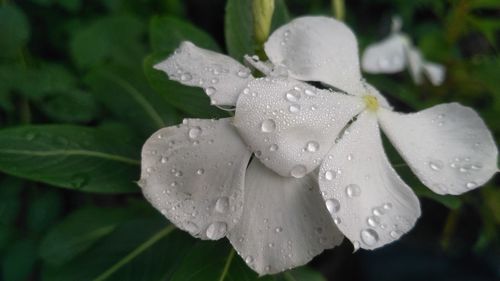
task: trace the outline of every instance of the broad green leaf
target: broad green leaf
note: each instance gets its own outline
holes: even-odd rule
[[[30,190],[30,193],[28,197],[29,206],[27,208],[26,221],[27,227],[31,233],[41,233],[57,221],[62,212],[62,199],[61,195],[57,190],[51,189],[43,191],[37,189],[35,190]]]
[[[21,199],[22,185],[23,183],[20,179],[12,177],[4,177],[0,182],[0,224],[7,225],[9,226],[14,223],[19,214],[21,205]]]
[[[152,281],[171,280],[169,277],[173,269],[182,259],[187,250],[193,243],[193,239],[184,233],[175,230],[173,226],[164,226],[165,218],[153,219],[132,220],[117,227],[111,234],[100,241],[84,254],[67,264],[58,268],[46,266],[44,270],[44,280],[57,281],[85,281],[89,280],[100,281],[106,280],[129,281]]]
[[[216,51],[220,51],[220,50],[217,44],[210,35],[196,27],[188,22],[175,18],[166,16],[160,17],[156,16],[151,19],[149,29],[150,43],[153,50],[156,53],[168,54],[174,51],[182,41],[190,41],[199,47]]]
[[[28,278],[32,273],[35,263],[37,256],[36,247],[36,243],[31,239],[27,239],[25,240],[19,240],[12,244],[7,251],[3,259],[2,264],[2,280],[9,281],[22,281],[29,280]]]
[[[128,124],[141,134],[141,136],[148,136],[158,129],[177,123],[177,119],[175,109],[169,103],[152,91],[148,84],[144,75],[139,69],[132,71],[122,67],[103,66],[94,70],[90,74],[85,77],[86,84],[91,88],[94,95],[107,109],[111,111],[116,118]]]
[[[93,128],[65,125],[39,125],[37,126],[24,126],[0,130],[0,170],[5,173],[24,178],[49,184],[60,187],[85,191],[103,193],[118,193],[139,191],[134,181],[138,179],[139,169],[139,148],[130,135],[124,135]]]
[[[46,115],[55,121],[66,122],[88,122],[96,118],[98,111],[98,106],[93,96],[87,92],[76,89],[72,89],[62,92],[56,92],[45,96],[37,105],[43,112]]]
[[[71,54],[75,62],[79,67],[86,68],[100,64],[106,61],[112,61],[124,65],[137,65],[140,61],[144,53],[144,48],[141,42],[141,38],[144,32],[144,27],[141,21],[131,16],[110,16],[102,18],[96,20],[76,32],[71,39],[70,44]]]
[[[286,5],[285,0],[275,0],[275,8],[271,26],[271,33],[278,28],[287,23],[290,21],[290,15],[288,9]]]
[[[73,12],[78,10],[81,8],[82,2],[81,0],[57,0],[58,4],[67,10]]]
[[[124,209],[87,207],[73,212],[57,225],[50,230],[42,241],[39,250],[39,254],[42,259],[50,265],[59,266],[70,261],[75,257],[87,250],[98,241],[112,232],[121,223],[130,217],[130,212]]]
[[[0,58],[10,57],[14,57],[20,54],[21,48],[25,46],[29,38],[30,30],[28,21],[22,10],[15,6],[7,4],[2,4],[0,7]]]
[[[242,62],[244,54],[254,54],[256,45],[253,35],[252,0],[228,0],[226,5],[225,18],[225,37],[227,50],[232,57]]]
[[[166,74],[153,68],[155,64],[165,59],[164,55],[159,54],[157,55],[151,55],[146,58],[144,62],[144,71],[151,85],[159,95],[172,105],[194,117],[203,118],[227,117],[227,113],[221,111],[211,105],[208,97],[201,88],[190,87],[182,85],[175,81],[169,80]]]

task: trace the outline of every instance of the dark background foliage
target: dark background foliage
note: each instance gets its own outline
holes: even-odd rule
[[[200,242],[175,229],[145,202],[134,182],[139,176],[141,145],[150,134],[159,128],[175,124],[186,117],[211,118],[225,116],[225,112],[212,108],[201,90],[182,86],[167,79],[165,75],[150,68],[154,63],[166,57],[183,40],[190,40],[203,47],[227,53],[240,60],[243,54],[255,52],[249,0],[208,1],[196,0],[108,0],[104,1],[62,0],[35,0],[13,1],[2,0],[0,11],[0,281],[41,280],[254,280],[258,277],[231,251],[228,241]],[[367,80],[383,92],[397,109],[404,112],[416,111],[443,102],[457,101],[477,109],[498,141],[500,134],[500,59],[498,55],[500,23],[500,2],[496,0],[358,0],[346,2],[346,21],[357,34],[361,48],[388,35],[391,16],[397,13],[403,17],[404,29],[428,59],[446,65],[447,77],[443,86],[433,87],[427,83],[416,87],[406,72],[394,75],[366,75]],[[392,148],[388,146],[393,164],[421,198],[423,214],[414,230],[397,242],[375,251],[359,251],[353,254],[349,241],[315,258],[308,266],[258,280],[500,280],[500,193],[498,176],[483,187],[459,197],[435,195],[423,187],[411,174]],[[297,16],[315,14],[332,15],[331,3],[324,1],[277,0],[273,29]],[[220,279],[225,265],[228,274]]]

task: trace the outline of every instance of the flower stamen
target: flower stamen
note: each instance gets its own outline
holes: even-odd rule
[[[372,95],[367,95],[363,97],[367,109],[374,112],[378,110],[379,106],[379,103],[376,97]]]

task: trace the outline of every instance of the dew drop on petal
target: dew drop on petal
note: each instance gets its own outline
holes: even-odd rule
[[[396,239],[400,238],[403,234],[403,232],[399,230],[394,230],[390,232],[390,236],[395,239]]]
[[[205,89],[205,92],[207,96],[211,96],[215,94],[216,93],[216,89],[213,87],[209,87]]]
[[[274,120],[270,119],[265,119],[261,124],[261,131],[265,133],[269,133],[274,131],[276,129],[276,125]]]
[[[200,127],[194,127],[190,129],[189,130],[188,134],[191,139],[195,139],[199,137],[202,131]]]
[[[220,213],[226,213],[229,208],[229,201],[228,197],[220,197],[216,202],[215,206],[215,210]]]
[[[205,171],[203,170],[205,169],[198,169],[196,172],[197,175],[203,175]]]
[[[318,150],[320,146],[318,142],[314,141],[310,141],[306,143],[306,151],[310,152],[314,152],[318,151]]]
[[[437,171],[441,170],[443,167],[443,163],[441,161],[437,160],[434,160],[429,162],[429,166],[432,170]]]
[[[294,113],[296,113],[300,111],[300,105],[296,104],[293,104],[289,106],[289,112]]]
[[[290,102],[298,102],[298,101],[300,98],[300,92],[296,90],[289,90],[285,95],[285,99],[289,101]]]
[[[206,234],[209,239],[216,240],[221,238],[226,234],[227,228],[227,224],[224,222],[215,222],[211,224],[207,227]]]
[[[283,231],[282,227],[276,227],[275,230],[276,233],[281,233]]]
[[[336,172],[332,171],[333,170],[329,170],[324,173],[324,178],[329,181],[333,180],[336,176]]]
[[[333,215],[333,214],[337,213],[340,209],[340,202],[336,199],[332,198],[325,201],[326,206],[329,213]]]
[[[358,197],[361,193],[361,188],[356,184],[350,184],[346,186],[345,191],[347,195],[347,196],[352,198],[354,197]]]
[[[377,216],[371,216],[367,218],[367,222],[369,226],[374,227],[378,226],[380,223],[380,218]]]
[[[474,188],[478,186],[476,182],[470,181],[472,182],[467,182],[466,184],[466,188],[470,189]]]
[[[373,246],[374,245],[378,242],[379,238],[378,234],[375,230],[371,229],[363,229],[360,234],[362,242],[369,246]]]
[[[269,146],[269,151],[274,151],[278,150],[278,145],[277,144],[273,144]]]
[[[183,73],[185,74],[182,74],[180,78],[182,82],[183,81],[188,81],[192,79],[192,75],[188,73]]]
[[[248,256],[245,258],[245,262],[248,264],[249,264],[253,263],[254,259],[252,256]]]
[[[301,165],[297,165],[293,167],[290,173],[291,176],[297,178],[301,178],[305,176],[307,171],[305,166]]]

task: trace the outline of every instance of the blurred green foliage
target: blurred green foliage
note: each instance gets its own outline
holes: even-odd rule
[[[239,61],[244,54],[260,51],[253,36],[251,1],[116,0],[98,1],[68,0],[40,0],[4,1],[0,5],[0,200],[0,281],[37,280],[256,280],[256,276],[233,251],[227,241],[213,242],[198,241],[172,227],[143,200],[134,181],[138,179],[141,144],[157,129],[178,123],[185,117],[210,118],[228,116],[225,112],[211,106],[201,90],[180,85],[151,67],[175,49],[182,40],[189,40],[202,47],[229,54]],[[388,34],[392,14],[402,15],[405,30],[427,58],[446,65],[447,77],[443,86],[414,85],[406,72],[392,75],[366,75],[367,80],[381,90],[400,111],[416,111],[438,103],[456,101],[477,109],[498,140],[500,136],[500,58],[498,54],[500,31],[500,2],[496,0],[359,0],[346,2],[346,21],[358,35],[360,49]],[[482,188],[460,197],[435,195],[420,184],[390,146],[386,148],[398,170],[423,201],[423,221],[397,244],[372,253],[350,254],[351,249],[348,243],[315,259],[310,268],[301,268],[258,280],[402,280],[498,280],[500,276],[500,194],[498,177]],[[332,15],[330,1],[277,0],[272,25],[273,30],[296,16],[314,14]],[[387,274],[375,267],[376,261],[397,262]],[[429,260],[434,261],[431,271],[422,270]]]

